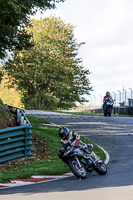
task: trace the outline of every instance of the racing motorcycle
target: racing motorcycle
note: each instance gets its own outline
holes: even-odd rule
[[[104,101],[103,108],[104,112],[104,116],[108,116],[106,115],[111,116],[113,108],[113,100],[111,98],[107,97]]]
[[[83,149],[82,145],[78,144],[77,143],[79,142],[76,142],[76,145],[72,145],[68,142],[68,143],[66,148],[62,150],[61,148],[60,153],[62,152],[62,155],[60,156],[59,157],[67,164],[74,175],[78,178],[80,178],[85,179],[87,175],[87,172],[92,172],[94,169],[98,174],[102,175],[105,175],[107,172],[107,167],[103,160],[99,157],[91,150],[91,151],[92,152],[88,151],[88,147],[87,149]]]

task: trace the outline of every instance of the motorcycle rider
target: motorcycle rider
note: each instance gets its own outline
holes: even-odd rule
[[[80,139],[80,135],[73,131],[68,131],[70,130],[66,127],[63,127],[59,129],[59,135],[61,138],[61,150],[59,150],[58,156],[65,162],[66,162],[63,157],[63,153],[64,153],[68,144],[75,145],[78,143],[82,146],[83,149],[87,151],[87,152],[91,154],[93,149],[93,145],[91,144],[87,144],[83,143]],[[95,160],[97,160],[97,156],[96,158],[95,155],[93,156]]]
[[[103,109],[104,107],[104,103],[106,98],[110,98],[113,102],[113,100],[111,96],[109,91],[107,91],[105,97],[104,95],[103,104]]]
[[[104,100],[107,98],[111,98],[113,102],[113,100],[111,96],[109,91],[107,91],[105,97],[104,95]]]

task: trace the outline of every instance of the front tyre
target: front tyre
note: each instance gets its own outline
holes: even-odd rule
[[[84,166],[81,165],[81,167],[79,166],[77,160],[75,159],[73,159],[69,161],[69,165],[70,169],[74,175],[78,178],[80,178],[85,179],[87,175],[86,171],[84,167]]]
[[[102,163],[97,163],[95,167],[95,171],[99,174],[101,175],[105,175],[107,172],[107,167],[105,163],[104,162]]]
[[[109,111],[109,116],[111,116],[112,112],[112,108],[110,108]]]
[[[104,116],[107,116],[107,113],[105,109],[104,112]]]

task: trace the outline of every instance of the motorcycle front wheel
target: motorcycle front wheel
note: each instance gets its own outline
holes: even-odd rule
[[[102,163],[97,163],[95,167],[95,171],[99,174],[101,175],[105,175],[107,172],[107,167],[105,163],[104,162]]]
[[[78,178],[80,178],[85,179],[87,175],[87,173],[84,167],[85,166],[80,165],[82,166],[80,167],[76,159],[71,159],[69,162],[69,167],[73,174]]]
[[[112,110],[112,108],[109,108],[108,115],[111,116]]]

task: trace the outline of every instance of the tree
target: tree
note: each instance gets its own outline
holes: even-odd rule
[[[0,59],[3,59],[6,55],[7,50],[10,51],[14,50],[16,48],[28,47],[30,44],[28,39],[32,36],[27,34],[25,30],[25,27],[30,26],[29,22],[30,16],[36,13],[37,9],[46,9],[55,8],[55,2],[62,2],[65,0],[21,0],[23,1],[17,0],[0,0]]]
[[[4,73],[4,70],[3,72],[3,76],[0,86],[0,97],[4,104],[7,104],[11,106],[17,107],[23,109],[24,109],[24,107],[22,103],[21,104],[21,99],[20,94],[16,91],[15,87],[12,86],[11,81],[11,77]],[[0,102],[1,104],[1,100]]]
[[[73,34],[74,27],[70,24],[66,24],[59,18],[52,17],[41,20],[32,20],[31,22],[32,26],[27,29],[28,33],[33,35],[31,42],[35,45],[27,50],[23,49],[22,51],[15,51],[14,60],[9,60],[5,66],[5,70],[12,76],[14,85],[17,85],[17,89],[22,92],[21,93],[23,97],[22,100],[26,108],[45,109],[67,109],[71,108],[75,106],[76,101],[82,103],[86,101],[83,97],[84,94],[88,94],[91,89],[89,80],[88,75],[90,74],[89,70],[85,70],[85,69],[82,65],[82,59],[78,58],[78,49],[83,44],[77,44]]]

